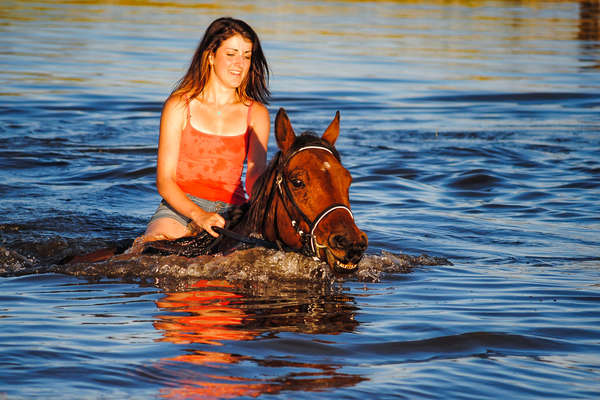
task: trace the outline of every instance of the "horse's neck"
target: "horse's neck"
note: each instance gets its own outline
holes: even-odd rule
[[[255,233],[264,237],[266,228],[274,223],[273,217],[274,213],[270,210],[275,206],[277,198],[275,183],[277,172],[275,167],[264,172],[270,176],[265,176],[265,181],[261,189],[261,193],[257,194],[257,198],[253,200],[249,210],[244,217],[243,222],[241,225],[246,232],[246,234]]]

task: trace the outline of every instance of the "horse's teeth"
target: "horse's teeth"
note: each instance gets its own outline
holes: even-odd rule
[[[336,263],[338,267],[345,269],[354,269],[357,267],[353,264],[344,264],[336,260]]]

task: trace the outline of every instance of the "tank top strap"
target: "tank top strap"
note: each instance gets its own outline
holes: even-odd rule
[[[186,108],[186,123],[188,124],[190,123],[191,115],[190,106],[191,98],[186,96],[185,100]]]
[[[248,106],[247,121],[247,127],[250,127],[251,117],[251,110],[254,103],[254,101],[251,101],[249,107]]]

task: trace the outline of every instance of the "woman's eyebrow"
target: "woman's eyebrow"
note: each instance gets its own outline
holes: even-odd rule
[[[235,48],[226,48],[226,50],[231,51],[240,51],[239,49]],[[245,50],[242,52],[247,53],[251,53],[252,51],[252,49],[248,49],[250,50]]]

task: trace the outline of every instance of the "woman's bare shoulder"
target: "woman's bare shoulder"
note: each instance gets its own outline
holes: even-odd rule
[[[165,101],[164,105],[176,106],[174,105],[185,106],[189,101],[189,97],[184,93],[172,93]]]
[[[187,98],[181,95],[173,94],[166,99],[163,106],[161,121],[167,124],[166,126],[184,128],[186,118],[185,117],[188,104]]]
[[[251,116],[253,121],[269,119],[269,112],[266,106],[258,101],[254,101],[252,104],[251,109]]]
[[[188,97],[183,94],[175,94],[170,95],[165,101],[163,105],[163,113],[168,112],[168,113],[175,112],[180,112],[184,110],[188,107],[189,101]]]

